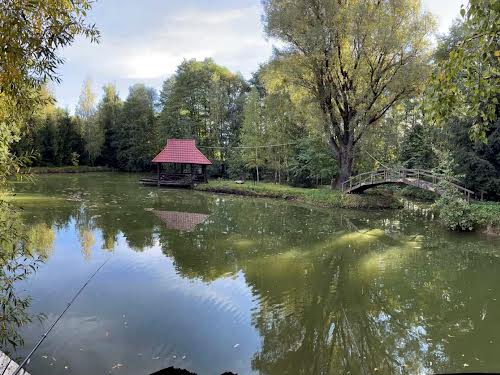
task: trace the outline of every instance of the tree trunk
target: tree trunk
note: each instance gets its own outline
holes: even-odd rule
[[[339,173],[336,179],[332,180],[332,189],[335,188],[341,189],[343,183],[348,180],[351,176],[354,153],[354,147],[352,143],[344,144],[341,143],[338,151],[336,155],[337,157],[337,162],[339,170]]]
[[[256,180],[258,184],[259,181],[259,174],[258,159],[257,148],[255,148],[256,165]]]

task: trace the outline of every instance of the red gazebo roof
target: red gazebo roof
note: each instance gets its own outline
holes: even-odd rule
[[[170,163],[189,164],[210,165],[212,164],[197,148],[193,139],[168,139],[165,148],[151,161],[154,163]]]

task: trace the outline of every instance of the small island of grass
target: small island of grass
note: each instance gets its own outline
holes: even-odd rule
[[[375,191],[365,194],[345,194],[338,190],[332,190],[328,187],[308,188],[293,187],[286,185],[263,182],[256,183],[252,182],[247,182],[243,184],[239,184],[228,180],[214,180],[206,184],[197,185],[195,189],[200,191],[251,196],[292,200],[317,206],[343,208],[368,209],[401,208],[403,203],[391,193],[384,191]]]

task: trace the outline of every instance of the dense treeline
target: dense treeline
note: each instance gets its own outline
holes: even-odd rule
[[[159,92],[142,84],[132,86],[123,101],[113,85],[104,86],[99,103],[90,81],[85,81],[74,116],[50,104],[43,105],[31,119],[25,135],[14,145],[16,155],[31,155],[34,166],[90,165],[106,166],[125,171],[146,171],[152,168],[150,161],[169,138],[195,138],[200,149],[214,162],[209,171],[212,176],[273,181],[303,186],[337,184],[350,175],[386,166],[433,169],[438,168],[442,152],[451,150],[456,165],[454,171],[467,187],[494,199],[500,199],[500,124],[491,113],[491,105],[498,114],[498,96],[490,86],[487,103],[476,103],[484,112],[459,111],[461,107],[474,106],[466,100],[474,96],[475,90],[464,73],[447,78],[450,59],[458,59],[454,51],[476,33],[479,27],[468,21],[457,21],[448,34],[441,37],[437,47],[431,54],[428,36],[433,27],[432,17],[421,10],[419,1],[405,0],[406,9],[391,3],[379,8],[362,7],[354,9],[323,0],[325,25],[320,31],[307,17],[299,22],[296,16],[311,5],[306,1],[287,8],[281,0],[264,1],[266,31],[289,46],[279,51],[248,80],[211,60],[187,60],[180,64],[175,74],[165,80]],[[312,45],[310,40],[323,41],[325,32],[336,30],[336,15],[328,13],[330,7],[343,15],[345,23],[361,22],[358,28],[346,30],[337,41],[328,41],[339,55],[318,56],[316,49],[322,45]],[[365,30],[377,29],[381,39],[361,44]],[[452,94],[453,102],[439,90],[444,83],[460,94],[460,104]],[[460,56],[475,56],[490,45],[477,43]],[[443,101],[455,110],[442,117]],[[409,56],[397,49],[402,45],[412,45]],[[352,39],[358,41],[353,51],[344,45]],[[327,64],[328,69],[317,74],[318,64]],[[360,21],[365,14],[377,15],[373,19]],[[482,63],[498,64],[498,56]],[[478,124],[478,112],[487,113]],[[386,19],[387,25],[381,25],[380,18]],[[418,25],[419,33],[410,31]],[[393,19],[396,10],[400,18]]]

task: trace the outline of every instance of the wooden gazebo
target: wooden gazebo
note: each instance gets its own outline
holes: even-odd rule
[[[156,178],[144,178],[140,181],[146,184],[162,186],[174,186],[183,187],[191,186],[196,183],[204,183],[208,182],[207,173],[207,166],[212,164],[199,150],[194,139],[168,139],[166,145],[160,153],[151,161],[157,165],[157,173]],[[170,171],[162,171],[162,164],[170,164]],[[190,165],[187,171],[187,165]]]

